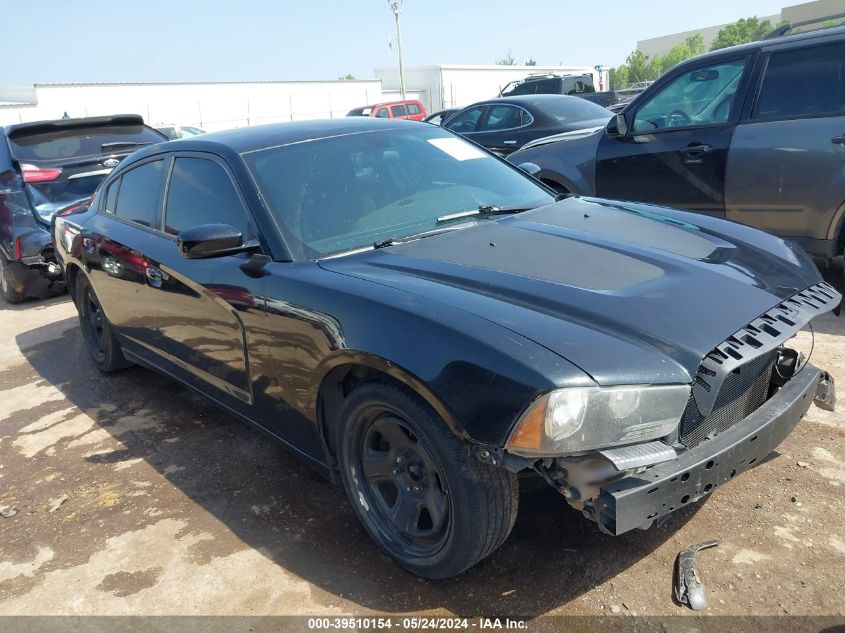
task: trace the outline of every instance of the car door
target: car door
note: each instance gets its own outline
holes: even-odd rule
[[[246,255],[223,256],[204,259],[188,259],[181,254],[177,244],[179,230],[206,224],[228,224],[240,230],[246,242],[255,239],[256,231],[242,194],[233,175],[222,159],[206,153],[181,153],[175,155],[169,166],[169,176],[163,198],[163,220],[160,231],[151,238],[147,254],[154,273],[147,275],[149,303],[146,310],[149,325],[156,333],[154,351],[168,369],[195,386],[236,406],[253,404],[253,393],[250,378],[248,351],[252,342],[246,332],[256,335],[255,325],[263,314],[263,279],[248,276],[240,267],[247,259]]]
[[[407,118],[407,110],[405,104],[396,104],[390,106],[390,118],[400,118],[402,119]]]
[[[801,238],[805,248],[819,255],[833,256],[839,218],[834,216],[845,200],[845,60],[845,42],[825,38],[810,47],[804,42],[765,48],[761,65],[764,69],[750,116],[737,127],[728,160],[726,198],[728,217],[781,235]]]
[[[529,140],[525,130],[533,120],[530,114],[521,107],[505,104],[489,105],[485,114],[478,125],[475,132],[465,135],[469,138],[502,156],[509,154],[516,150]]]
[[[748,77],[749,55],[712,61],[680,70],[660,83],[650,95],[644,95],[633,110],[625,114],[629,129],[626,135],[603,134],[597,149],[595,178],[597,195],[608,198],[658,203],[716,215],[725,215],[724,185],[727,156]]]
[[[89,276],[95,291],[102,301],[102,307],[109,321],[121,337],[127,338],[127,349],[141,353],[154,344],[156,333],[150,322],[150,302],[148,281],[158,273],[146,255],[150,241],[160,222],[160,206],[167,161],[163,156],[155,156],[132,166],[107,184],[98,214],[92,221],[89,234],[82,237],[82,247]]]

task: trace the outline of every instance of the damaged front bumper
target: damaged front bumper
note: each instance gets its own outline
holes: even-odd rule
[[[792,431],[814,401],[822,408],[831,410],[835,404],[835,390],[833,380],[828,374],[808,364],[794,376],[774,395],[742,422],[670,460],[601,486],[599,495],[584,505],[583,512],[589,519],[596,521],[603,532],[618,535],[635,528],[646,529],[672,512],[705,496],[721,485],[764,460]]]

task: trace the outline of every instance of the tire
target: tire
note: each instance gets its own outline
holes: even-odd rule
[[[437,579],[454,576],[473,566],[497,549],[509,536],[517,514],[519,493],[516,475],[500,468],[483,463],[470,453],[469,449],[421,399],[408,389],[389,382],[370,382],[356,388],[346,400],[340,414],[336,442],[343,484],[355,512],[372,538],[384,552],[403,568],[424,578]]]
[[[76,304],[84,339],[92,359],[97,368],[102,372],[109,373],[128,367],[130,364],[126,359],[110,325],[103,312],[99,300],[94,292],[89,280],[84,274],[79,274],[76,281]]]
[[[14,288],[9,268],[10,264],[6,259],[4,254],[0,251],[0,294],[7,303],[14,304],[18,304],[25,300],[27,294],[18,291]]]

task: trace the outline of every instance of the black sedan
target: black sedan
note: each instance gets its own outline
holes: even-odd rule
[[[404,568],[431,579],[458,574],[494,551],[508,536],[517,514],[519,473],[540,478],[558,490],[570,505],[611,535],[649,526],[763,460],[791,431],[813,401],[829,409],[834,403],[833,381],[788,347],[787,340],[811,318],[837,308],[841,298],[799,248],[746,226],[659,207],[569,197],[558,201],[550,190],[506,162],[440,127],[404,121],[355,118],[246,128],[151,146],[130,156],[104,181],[87,210],[56,218],[55,239],[91,358],[107,373],[135,363],[163,372],[272,436],[343,487],[356,514],[377,544]]]
[[[604,126],[613,115],[611,111],[591,102],[572,96],[542,94],[500,98],[473,104],[452,115],[443,125],[448,128],[503,156],[517,150],[530,141],[544,137],[571,131]]]

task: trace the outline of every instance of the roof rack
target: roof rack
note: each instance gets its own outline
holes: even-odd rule
[[[820,23],[837,19],[845,18],[845,13],[841,13],[833,15],[810,19],[798,22],[784,24],[778,27],[768,34],[764,39],[770,39],[786,35],[796,28],[807,25]],[[823,29],[827,27],[819,27]]]

